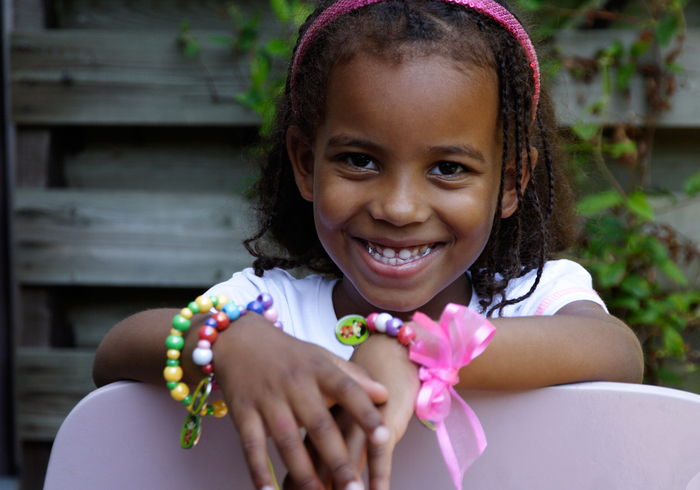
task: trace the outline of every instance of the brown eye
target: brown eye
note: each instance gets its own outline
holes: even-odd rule
[[[440,162],[431,170],[430,174],[445,175],[453,175],[461,172],[465,172],[466,168],[462,165],[454,162]]]
[[[376,164],[370,156],[363,154],[350,154],[345,156],[345,160],[352,165],[361,168],[370,168],[372,169],[376,168]]]

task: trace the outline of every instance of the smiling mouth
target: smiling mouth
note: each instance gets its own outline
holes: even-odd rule
[[[381,246],[381,245],[363,240],[364,247],[374,259],[388,265],[401,265],[409,263],[424,257],[434,250],[436,244],[435,243],[407,248],[397,249]]]

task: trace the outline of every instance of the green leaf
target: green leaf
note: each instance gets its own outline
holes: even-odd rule
[[[651,292],[650,286],[647,280],[635,274],[630,274],[622,281],[620,285],[622,289],[631,295],[637,298],[643,298],[648,296]]]
[[[583,216],[593,216],[624,203],[624,199],[615,191],[611,190],[601,193],[587,196],[580,201],[579,202],[576,207],[578,212]]]
[[[221,35],[212,35],[208,37],[208,40],[213,43],[225,45],[232,45],[234,44],[234,40],[231,36]]]
[[[287,58],[291,56],[292,48],[289,43],[282,39],[278,38],[273,38],[266,44],[266,49],[270,55],[282,58]]]
[[[601,285],[605,288],[609,288],[618,285],[623,279],[625,277],[627,264],[624,262],[617,262],[609,264],[605,264],[598,270],[598,278]]]
[[[662,367],[658,369],[657,374],[659,378],[663,383],[664,385],[671,386],[680,387],[683,383],[683,379],[681,376],[667,368]]]
[[[658,42],[662,46],[667,46],[676,35],[680,26],[680,20],[678,14],[673,13],[665,16],[658,25],[656,30]]]
[[[633,62],[629,62],[622,65],[618,70],[616,76],[616,83],[618,90],[622,91],[627,90],[634,74],[636,70],[636,66]]]
[[[679,75],[681,75],[685,73],[685,69],[681,64],[674,60],[675,61],[668,62],[666,66],[667,66],[668,70],[673,73]]]
[[[518,0],[517,3],[523,10],[530,11],[534,11],[539,10],[542,6],[542,0]]]
[[[679,285],[684,286],[688,284],[687,279],[682,271],[674,261],[670,259],[668,259],[658,264],[660,270],[670,279],[674,281]]]
[[[609,145],[609,150],[614,158],[619,158],[626,155],[634,155],[636,151],[637,147],[636,142],[632,140],[628,140],[619,142]]]
[[[685,359],[685,344],[682,337],[678,331],[670,327],[663,327],[663,346],[670,354],[679,359]]]
[[[684,185],[684,190],[688,196],[692,197],[700,192],[700,170],[685,180]]]
[[[625,203],[627,209],[645,221],[654,221],[654,211],[647,198],[643,192],[637,191],[629,195]]]
[[[585,141],[589,141],[593,139],[597,134],[599,130],[599,125],[592,123],[584,123],[580,122],[573,125],[571,129],[581,140]]]
[[[638,299],[630,296],[621,296],[615,298],[609,303],[611,307],[619,308],[623,308],[632,311],[637,311],[640,307],[640,303]]]
[[[647,53],[649,49],[652,45],[652,39],[639,39],[631,46],[630,51],[630,55],[635,58],[638,58],[642,56]]]
[[[283,23],[288,23],[292,17],[292,9],[290,3],[286,0],[270,0],[270,4],[273,11],[277,19]]]

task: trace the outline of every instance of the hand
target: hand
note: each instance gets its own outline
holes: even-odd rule
[[[395,339],[385,335],[374,335],[354,351],[351,361],[365,368],[373,377],[387,387],[389,396],[387,402],[379,407],[381,413],[389,432],[388,442],[379,445],[364,437],[366,433],[353,417],[342,409],[334,410],[335,420],[343,435],[347,448],[359,474],[362,470],[366,459],[369,465],[369,481],[371,490],[385,490],[389,488],[392,458],[394,447],[404,434],[414,411],[415,401],[420,385],[418,377],[418,367],[408,359],[408,349],[399,344]],[[329,486],[331,473],[327,464],[320,458],[311,441],[307,440],[307,446],[310,446],[309,453],[313,456],[317,474],[322,482]],[[284,490],[296,490],[301,488],[293,485],[291,481],[285,481]]]
[[[266,431],[271,435],[293,481],[302,489],[323,489],[299,433],[300,425],[305,428],[323,463],[332,469],[333,480],[339,488],[362,489],[360,476],[351,459],[341,433],[328,410],[329,404],[339,404],[362,429],[363,433],[380,446],[386,439],[387,429],[383,427],[381,414],[374,404],[383,403],[387,397],[387,389],[373,380],[360,368],[337,357],[321,347],[295,339],[277,329],[259,315],[248,313],[229,328],[220,333],[214,346],[216,377],[240,435],[254,484],[261,489],[273,488],[273,480],[269,470],[266,443]]]

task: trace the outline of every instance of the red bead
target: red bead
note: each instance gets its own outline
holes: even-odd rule
[[[372,313],[366,318],[368,328],[371,334],[376,332],[375,320],[378,315],[378,313],[374,312],[376,313]]]
[[[214,372],[214,368],[212,363],[208,363],[202,367],[202,372],[206,375],[208,375]]]
[[[218,313],[213,316],[217,323],[217,327],[220,331],[225,329],[229,326],[230,322],[230,320],[227,314],[223,312]]]
[[[217,340],[218,334],[217,329],[210,326],[205,325],[199,329],[198,334],[200,339],[208,341],[212,344]]]
[[[399,330],[397,338],[399,342],[403,345],[409,345],[416,336],[415,330],[409,325],[405,325]]]

